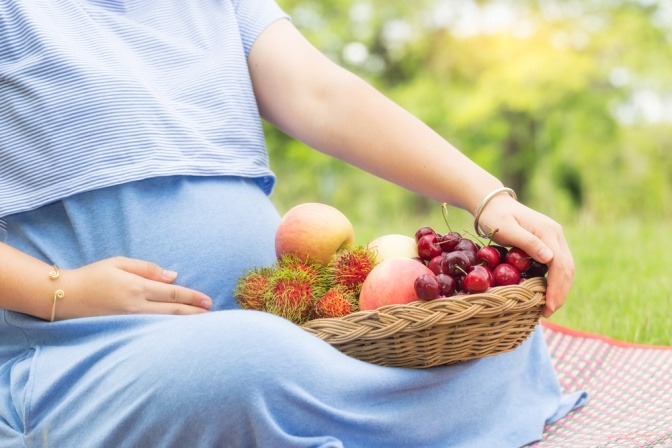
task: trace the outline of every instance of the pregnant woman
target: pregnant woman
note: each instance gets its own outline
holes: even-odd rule
[[[349,72],[332,63],[303,38],[274,0],[53,0],[1,0],[0,13],[0,447],[411,447],[518,447],[540,438],[545,423],[562,417],[580,402],[580,394],[562,395],[539,329],[515,351],[458,365],[420,370],[376,366],[349,357],[284,319],[265,313],[239,310],[231,293],[244,270],[274,263],[274,233],[280,217],[269,199],[276,178],[269,166],[261,123],[262,118],[308,145],[418,193],[472,212],[502,184],[422,123]],[[574,276],[573,260],[559,224],[502,193],[491,198],[479,217],[482,228],[499,228],[497,242],[520,247],[550,268],[545,317],[562,305]]]

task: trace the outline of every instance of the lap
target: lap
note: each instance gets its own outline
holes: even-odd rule
[[[26,431],[34,440],[47,434],[55,446],[71,445],[77,439],[87,446],[256,446],[340,446],[341,440],[352,446],[443,446],[448,437],[456,441],[453,446],[464,446],[464,440],[475,441],[481,436],[470,434],[476,421],[491,434],[506,430],[496,420],[513,417],[505,415],[525,401],[525,409],[514,418],[514,436],[526,440],[556,408],[560,396],[542,346],[535,336],[516,352],[456,366],[419,370],[380,367],[350,358],[291,323],[266,313],[238,310],[207,313],[199,316],[167,316],[123,317],[64,322],[65,327],[80,327],[70,344],[42,344],[15,371],[26,370],[26,381],[16,383],[16,396],[31,391],[23,410]],[[531,414],[537,414],[532,424],[524,421]]]

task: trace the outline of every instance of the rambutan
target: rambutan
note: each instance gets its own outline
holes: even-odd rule
[[[301,259],[297,255],[290,253],[285,253],[278,259],[277,264],[278,268],[285,268],[302,271],[314,276],[318,276],[322,265],[317,260],[310,258]]]
[[[236,287],[234,291],[234,296],[241,308],[262,311],[265,309],[265,299],[270,289],[270,278],[273,273],[273,268],[269,267],[262,267],[249,270],[238,280]]]
[[[336,253],[332,258],[327,268],[332,284],[344,287],[349,291],[358,296],[364,281],[375,264],[375,252],[365,246],[352,246]]]
[[[265,298],[266,311],[285,318],[300,325],[309,318],[315,301],[324,291],[319,277],[317,278],[310,273],[299,269],[284,267],[277,267],[270,279],[270,287]]]
[[[357,310],[357,296],[352,292],[341,286],[335,286],[322,295],[316,302],[313,309],[312,318],[335,318],[342,317]]]
[[[295,255],[290,253],[285,253],[277,260],[277,268],[281,269],[285,268],[289,270],[299,271],[303,272],[321,288],[325,289],[329,288],[331,279],[327,270],[321,262],[313,258],[302,259]]]

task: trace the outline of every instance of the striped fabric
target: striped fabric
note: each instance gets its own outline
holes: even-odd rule
[[[246,56],[255,40],[269,23],[286,15],[273,0],[0,0],[0,232],[4,226],[3,216],[26,211],[79,192],[150,177],[172,175],[234,175],[255,178],[269,194],[275,181],[269,165],[261,124],[247,69]]]

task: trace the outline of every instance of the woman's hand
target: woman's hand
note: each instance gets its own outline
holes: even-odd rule
[[[65,297],[57,300],[55,320],[89,316],[131,314],[192,314],[203,313],[210,309],[213,300],[201,292],[172,284],[178,274],[163,269],[157,265],[149,262],[121,257],[106,259],[74,270],[61,270],[58,287],[64,290]]]
[[[494,236],[494,241],[502,245],[518,247],[526,252],[534,259],[549,266],[548,281],[546,296],[546,306],[541,315],[547,318],[562,306],[570,289],[575,273],[574,261],[566,240],[561,226],[552,219],[527,207],[505,194],[497,194],[485,207],[479,219],[480,227],[485,231],[498,229]]]

